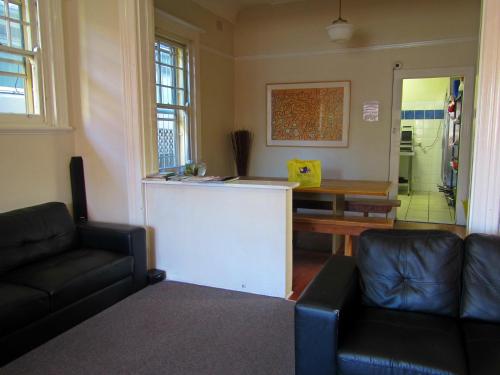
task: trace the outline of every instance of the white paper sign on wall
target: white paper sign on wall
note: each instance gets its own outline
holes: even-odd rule
[[[379,120],[379,102],[377,101],[367,101],[369,102],[364,102],[363,107],[363,121],[368,122],[378,122]]]

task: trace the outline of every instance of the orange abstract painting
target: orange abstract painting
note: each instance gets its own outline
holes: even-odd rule
[[[290,84],[269,85],[268,90],[268,144],[273,145],[338,146],[346,146],[346,137],[349,106],[346,102],[349,98],[349,89],[348,82],[335,83],[324,83],[323,86],[333,86],[333,87],[301,87],[309,84]],[[323,85],[317,83],[309,85],[316,86]]]

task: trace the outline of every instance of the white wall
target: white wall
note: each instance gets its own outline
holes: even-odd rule
[[[84,1],[67,0],[63,7],[69,94],[70,123],[75,129],[75,154],[83,157],[84,161],[89,218],[93,220],[123,222],[128,222],[128,198],[126,168],[127,157],[125,143],[123,111],[122,61],[120,45],[119,14],[120,0],[88,0]]]
[[[354,0],[346,3],[342,15],[357,26],[356,35],[351,42],[339,46],[329,41],[324,28],[336,15],[335,3],[317,0],[272,6],[264,5],[245,10],[240,13],[235,28],[235,126],[250,129],[255,135],[249,174],[264,176],[285,176],[287,158],[322,159],[324,178],[388,179],[392,95],[393,63],[401,61],[405,69],[456,66],[474,66],[476,58],[479,3],[465,0],[436,2],[428,1],[411,2]],[[351,102],[349,148],[300,148],[266,147],[266,112],[265,85],[269,83],[351,80]],[[379,122],[374,125],[362,122],[362,103],[370,100],[378,100],[380,104]],[[416,42],[448,39],[444,42],[410,44]],[[386,46],[376,49],[368,46]],[[456,42],[457,37],[463,38]]]
[[[295,185],[286,182],[269,185],[239,181],[227,184],[204,184],[176,183],[161,181],[149,181],[144,185],[146,201],[146,225],[152,229],[153,242],[152,251],[149,257],[151,267],[166,269],[168,277],[171,280],[284,298],[290,294],[292,286],[292,194],[291,187]]]
[[[73,151],[73,134],[69,132],[58,132],[56,133],[34,134],[10,134],[0,133],[0,197],[0,212],[24,207],[49,201],[60,201],[71,205],[71,195],[69,173],[69,164]]]

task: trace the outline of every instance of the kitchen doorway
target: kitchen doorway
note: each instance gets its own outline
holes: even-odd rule
[[[401,207],[397,210],[396,219],[402,221],[466,225],[467,212],[472,118],[473,88],[473,68],[447,68],[428,70],[394,70],[394,76],[390,163],[390,179],[393,184],[391,195],[401,200]]]

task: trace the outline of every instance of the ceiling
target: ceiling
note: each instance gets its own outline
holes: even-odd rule
[[[264,4],[275,5],[288,3],[292,2],[303,1],[305,0],[193,0],[195,3],[219,16],[225,18],[235,24],[238,13],[242,10],[242,9],[257,5]]]

